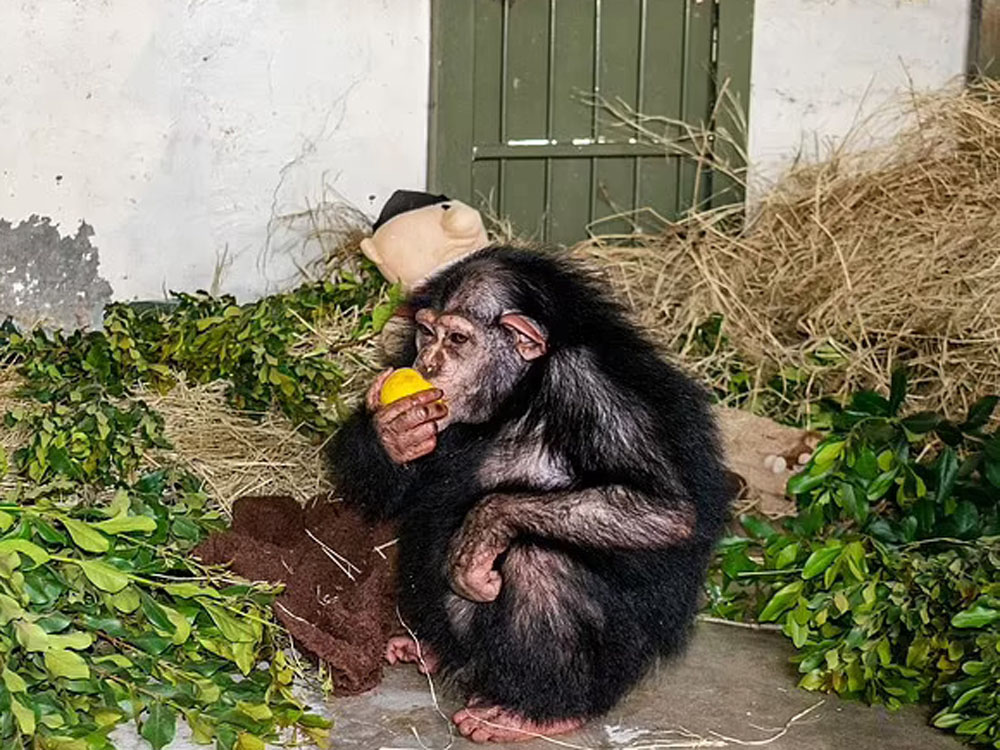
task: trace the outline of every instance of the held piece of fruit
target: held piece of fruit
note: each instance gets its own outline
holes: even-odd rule
[[[420,373],[411,368],[402,368],[393,372],[384,383],[380,395],[381,405],[388,405],[405,397],[434,388]]]

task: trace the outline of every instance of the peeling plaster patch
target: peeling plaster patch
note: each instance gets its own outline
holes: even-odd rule
[[[61,236],[57,227],[47,218],[33,215],[16,226],[0,218],[0,317],[11,317],[21,326],[71,329],[80,328],[100,328],[104,306],[110,301],[112,293],[111,285],[98,275],[99,258],[97,248],[91,245],[90,238],[94,233],[93,228],[82,221],[75,237]]]

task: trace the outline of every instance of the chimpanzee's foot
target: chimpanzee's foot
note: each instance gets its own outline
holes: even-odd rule
[[[425,643],[419,643],[407,636],[397,636],[389,639],[385,649],[385,658],[390,664],[403,663],[416,663],[421,674],[433,674],[437,672],[439,665],[439,659],[430,647]]]
[[[471,703],[453,715],[453,720],[461,734],[475,742],[507,742],[526,741],[538,736],[551,736],[573,731],[585,723],[583,719],[566,719],[542,723],[529,721],[501,707],[478,705]]]

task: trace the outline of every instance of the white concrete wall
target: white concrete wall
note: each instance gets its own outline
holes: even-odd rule
[[[373,215],[394,188],[421,188],[425,183],[430,0],[4,0],[0,4],[0,217],[15,221],[34,213],[51,216],[65,234],[74,234],[81,218],[94,226],[101,271],[119,299],[161,297],[165,288],[188,290],[209,287],[219,255],[227,249],[230,262],[221,288],[246,296],[262,293],[287,276],[291,265],[281,250],[295,242],[274,218],[337,195]]]
[[[116,299],[159,297],[167,289],[189,290],[210,285],[221,253],[229,253],[221,289],[249,297],[272,290],[291,274],[290,250],[301,249],[304,222],[291,226],[278,218],[325,199],[343,198],[372,216],[394,188],[425,185],[430,0],[19,0],[0,0],[0,217],[15,221],[34,213],[50,216],[70,235],[82,218],[95,227],[101,275],[111,283]],[[908,76],[919,89],[943,85],[964,71],[971,0],[756,0],[750,142],[753,184],[758,190],[799,155],[809,158],[850,131],[857,120],[908,88]]]
[[[912,84],[916,90],[942,87],[965,73],[971,0],[756,0],[751,83],[749,150],[753,194],[757,195],[798,157],[808,160],[824,154],[891,99],[907,92]],[[887,121],[869,121],[868,138],[860,136],[850,142],[856,148],[892,134]]]

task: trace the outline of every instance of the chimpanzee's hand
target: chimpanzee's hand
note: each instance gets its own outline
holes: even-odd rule
[[[439,390],[435,389],[411,395],[386,406],[382,406],[379,400],[381,389],[392,370],[381,374],[368,392],[366,399],[369,410],[373,412],[375,430],[384,449],[394,463],[404,464],[431,453],[435,449],[438,429],[436,421],[447,415],[447,408],[440,400],[444,394]]]
[[[452,543],[449,561],[449,571],[453,590],[462,597],[477,602],[487,602],[495,600],[500,592],[502,581],[500,573],[493,568],[496,558],[506,550],[513,536],[512,529],[507,521],[501,496],[495,496],[483,501],[469,512],[461,530]]]

